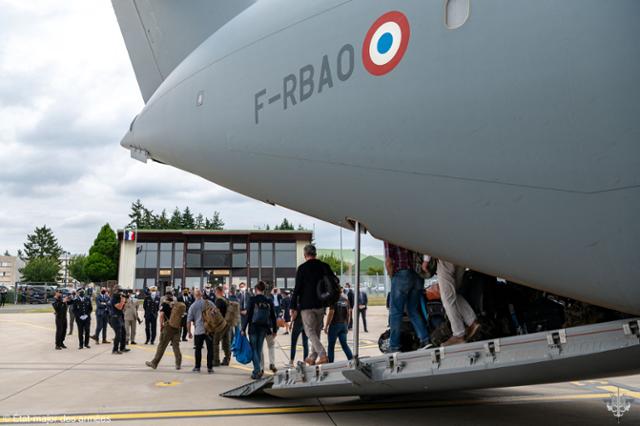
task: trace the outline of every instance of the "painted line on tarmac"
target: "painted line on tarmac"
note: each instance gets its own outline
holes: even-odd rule
[[[145,412],[130,412],[91,414],[50,415],[26,415],[0,418],[0,424],[32,423],[110,421],[150,420],[182,418],[206,418],[269,415],[306,414],[335,412],[350,412],[447,407],[456,406],[464,406],[553,402],[562,402],[586,400],[601,400],[609,397],[610,393],[593,393],[591,394],[584,394],[549,396],[526,396],[496,397],[467,400],[430,401],[401,402],[342,405],[311,405],[280,407],[267,407],[228,409],[169,411]]]

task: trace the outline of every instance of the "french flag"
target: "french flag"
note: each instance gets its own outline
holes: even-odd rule
[[[124,240],[127,241],[135,241],[135,231],[131,230],[126,230],[124,234]]]

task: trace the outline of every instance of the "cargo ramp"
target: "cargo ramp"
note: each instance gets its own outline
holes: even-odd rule
[[[636,374],[640,373],[640,319],[626,319],[617,321],[537,333],[402,353],[394,353],[316,366],[299,365],[279,372],[273,376],[250,383],[222,394],[227,397],[244,397],[264,393],[283,398],[329,397],[338,396],[376,396],[514,386],[581,380]]]

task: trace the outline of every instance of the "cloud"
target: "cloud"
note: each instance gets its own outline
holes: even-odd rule
[[[338,228],[305,215],[250,199],[183,171],[155,163],[143,164],[131,159],[119,143],[133,117],[141,110],[143,103],[118,25],[109,1],[61,0],[0,0],[0,150],[0,251],[7,249],[13,252],[22,247],[27,234],[43,224],[51,226],[64,249],[75,253],[86,252],[103,224],[108,222],[116,229],[129,223],[128,215],[131,203],[139,198],[158,214],[164,207],[170,214],[176,206],[211,216],[214,211],[220,211],[227,228],[247,229],[280,223],[284,217],[315,231],[318,246],[333,248],[338,247],[339,235]],[[363,242],[363,251],[370,253],[381,253],[381,244],[367,236]],[[344,232],[345,248],[353,247],[353,233]]]

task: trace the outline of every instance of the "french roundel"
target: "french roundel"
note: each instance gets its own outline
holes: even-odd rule
[[[403,13],[396,11],[391,11],[379,17],[369,30],[364,41],[362,52],[363,63],[368,72],[376,76],[381,76],[386,74],[393,70],[401,61],[405,53],[409,43],[410,35],[410,26],[407,18]]]

